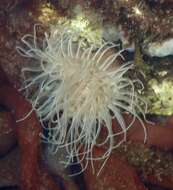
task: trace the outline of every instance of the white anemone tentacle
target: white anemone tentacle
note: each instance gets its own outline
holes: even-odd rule
[[[101,46],[97,49],[95,43],[88,48],[82,48],[83,41],[76,42],[76,33],[72,32],[68,29],[57,28],[51,30],[50,34],[46,33],[42,45],[40,49],[37,40],[37,34],[35,26],[33,36],[29,34],[25,35],[22,39],[23,47],[17,47],[18,52],[23,56],[37,60],[35,64],[28,65],[23,70],[26,79],[21,89],[31,92],[27,98],[30,100],[40,119],[41,123],[48,122],[48,127],[43,126],[48,133],[46,135],[41,134],[43,141],[52,145],[52,152],[55,153],[61,148],[65,148],[68,154],[66,164],[70,164],[71,160],[76,157],[79,164],[85,160],[82,171],[85,169],[90,160],[93,168],[93,160],[105,159],[104,166],[112,151],[125,141],[128,130],[133,126],[135,119],[139,120],[144,130],[144,141],[147,137],[145,126],[138,114],[142,114],[145,119],[146,107],[146,103],[136,92],[135,87],[135,83],[141,84],[141,89],[144,87],[140,80],[132,80],[126,76],[128,71],[134,67],[133,63],[129,62],[119,65],[117,57],[123,58],[121,51],[114,53],[114,49],[117,45],[113,43],[103,42]],[[99,158],[93,156],[93,150],[95,146],[108,146],[107,151]],[[124,120],[123,115],[124,110],[132,115],[132,120],[128,126]],[[122,130],[116,133],[112,128],[112,119],[116,119]],[[107,136],[101,141],[98,139],[103,128],[107,129]],[[124,134],[121,140],[117,142],[115,137]]]

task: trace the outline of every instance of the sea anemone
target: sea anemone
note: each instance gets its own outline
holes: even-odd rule
[[[52,148],[52,152],[56,153],[61,148],[66,148],[68,157],[67,164],[69,164],[75,156],[80,163],[85,158],[85,163],[84,170],[87,165],[89,160],[102,159],[107,159],[114,148],[118,146],[126,140],[126,134],[128,129],[132,127],[134,119],[139,119],[144,130],[144,141],[146,138],[146,134],[145,127],[138,113],[146,114],[140,105],[145,103],[137,94],[135,90],[135,82],[140,83],[140,80],[132,80],[127,77],[127,72],[134,67],[133,63],[129,63],[119,64],[117,60],[118,56],[122,58],[121,51],[115,52],[116,44],[105,42],[98,48],[93,45],[87,48],[82,45],[84,41],[79,39],[79,35],[67,28],[58,27],[51,29],[50,34],[46,33],[44,38],[42,48],[38,42],[35,26],[33,37],[29,33],[22,38],[23,46],[17,48],[18,52],[23,56],[36,59],[27,68],[23,68],[25,79],[24,84],[25,94],[32,104],[33,108],[37,113],[47,133],[42,136],[43,141],[50,144]],[[104,146],[108,147],[104,155],[100,158],[94,158],[92,154],[94,146]],[[130,113],[134,118],[130,125],[126,126],[122,113],[125,111]],[[112,129],[112,122],[113,118],[117,120],[122,130],[115,134]],[[107,135],[102,141],[98,140],[102,129],[107,131]],[[117,143],[115,139],[119,134],[123,135],[122,140]]]

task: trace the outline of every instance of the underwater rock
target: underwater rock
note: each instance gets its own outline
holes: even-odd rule
[[[152,57],[164,57],[169,55],[173,55],[173,38],[169,39],[168,39],[162,42],[155,42],[149,43],[147,49],[145,50],[148,55]]]
[[[19,150],[18,148],[14,148],[9,154],[4,157],[0,159],[0,190],[3,187],[18,186],[19,184],[20,167],[20,155]]]
[[[21,155],[21,159],[20,168],[21,168],[20,175],[20,186],[21,190],[35,190],[48,189],[59,190],[61,189],[51,177],[46,170],[42,169],[39,162],[40,154],[40,138],[41,126],[37,118],[36,113],[32,110],[31,106],[19,92],[7,81],[5,86],[2,82],[0,89],[0,103],[7,107],[14,112],[14,116],[16,120],[16,133]],[[1,77],[4,82],[7,77],[4,75],[5,80]]]
[[[173,85],[171,69],[168,70],[170,71],[165,71],[158,73],[161,75],[157,76],[161,78],[160,79],[154,78],[148,81],[148,88],[146,92],[147,95],[146,98],[148,102],[149,108],[148,106],[149,113],[153,113],[159,115],[164,115],[171,116],[169,115],[173,114]],[[165,75],[161,76],[162,72]],[[171,73],[168,73],[169,72]]]
[[[120,154],[112,153],[102,169],[98,176],[97,175],[98,172],[102,166],[103,162],[99,160],[93,161],[94,169],[95,173],[93,175],[93,169],[91,165],[89,165],[84,173],[84,176],[86,181],[87,189],[90,190],[103,190],[107,189],[116,190],[127,190],[131,189],[136,190],[147,190],[147,189],[142,183],[136,173],[134,169],[135,168],[130,167],[126,161]],[[98,157],[104,154],[105,150],[101,148],[95,148],[94,151],[94,157]]]
[[[61,177],[64,182],[64,185],[67,190],[77,190],[77,187],[73,181],[72,177],[70,177],[70,172],[68,167],[64,167],[66,166],[64,163],[66,159],[67,161],[66,155],[67,157],[67,153],[65,149],[61,149],[54,154],[52,152],[50,146],[46,144],[43,149],[42,155],[43,163],[47,169],[50,174],[56,177],[58,176],[62,176]]]
[[[146,129],[147,133],[146,141],[144,141],[144,132],[143,127],[141,124],[140,120],[137,119],[133,122],[133,117],[127,114],[125,114],[124,117],[127,126],[128,125],[132,122],[133,127],[128,130],[127,135],[127,141],[137,142],[146,143],[146,145],[150,147],[153,146],[160,148],[164,150],[172,150],[173,148],[173,125],[170,125],[170,123],[172,120],[173,119],[169,119],[167,123],[165,123],[165,126],[162,125],[158,123],[144,122],[144,125]],[[119,131],[120,129],[119,125],[116,120],[113,120],[113,131]]]
[[[147,176],[146,178],[149,183],[157,185],[164,188],[173,189],[173,176],[172,175],[168,176],[161,176],[163,177],[159,180],[156,176],[152,175],[149,175],[151,176]]]
[[[16,137],[14,129],[14,122],[12,117],[10,113],[8,112],[0,112],[0,156],[2,156],[8,152],[16,143]]]

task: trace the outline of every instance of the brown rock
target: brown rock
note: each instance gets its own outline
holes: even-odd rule
[[[111,190],[147,190],[140,180],[135,171],[131,166],[129,166],[125,159],[122,156],[115,153],[112,153],[101,171],[101,173],[97,177],[97,173],[100,169],[103,163],[102,161],[95,161],[93,162],[96,173],[94,175],[93,172],[92,167],[89,165],[84,173],[84,176],[86,181],[87,189],[90,190],[106,190],[104,189]],[[104,149],[99,148],[95,148],[94,151],[94,157],[98,157],[104,154]]]
[[[17,186],[19,183],[19,167],[20,159],[19,150],[20,149],[16,148],[4,157],[0,159],[0,189],[1,187],[10,186]]]
[[[16,137],[14,127],[15,123],[10,112],[0,112],[0,156],[2,156],[8,152],[16,143]]]
[[[172,150],[173,148],[173,132],[172,117],[170,117],[163,127],[163,124],[157,123],[151,123],[143,121],[146,129],[147,134],[146,145],[150,146],[154,146],[160,148],[164,150]],[[144,131],[143,127],[140,122],[140,121],[136,119],[133,124],[133,125],[127,132],[127,140],[129,141],[136,142],[140,142],[144,143]],[[119,125],[117,121],[114,118],[113,123],[113,130],[115,134],[121,130]],[[127,127],[131,122],[133,117],[127,114],[124,114],[124,119],[126,123]]]

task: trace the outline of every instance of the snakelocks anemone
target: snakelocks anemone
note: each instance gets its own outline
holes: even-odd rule
[[[44,37],[43,44],[38,43],[36,27],[35,26],[33,35],[27,34],[22,38],[23,46],[17,48],[18,52],[23,56],[31,58],[35,60],[23,70],[25,78],[23,89],[27,97],[32,104],[33,110],[36,110],[42,124],[47,132],[46,135],[41,134],[43,141],[50,144],[52,148],[52,152],[56,153],[61,148],[66,148],[68,157],[67,162],[68,165],[75,156],[80,164],[84,158],[86,164],[82,167],[85,169],[89,161],[97,159],[107,159],[114,148],[118,146],[126,140],[126,134],[128,130],[132,126],[135,119],[139,119],[144,130],[144,142],[146,138],[146,131],[143,123],[139,116],[139,113],[145,114],[145,110],[142,109],[140,105],[144,103],[142,99],[136,93],[134,83],[139,82],[138,80],[132,80],[126,76],[127,72],[134,67],[132,63],[119,64],[117,59],[120,55],[123,58],[120,51],[117,52],[114,50],[116,45],[112,43],[103,42],[101,46],[96,49],[94,44],[87,48],[83,46],[83,40],[79,38],[79,35],[67,28],[57,27],[51,29],[50,33],[45,33]],[[93,157],[93,148],[96,146],[104,146],[108,147],[104,155],[98,158]],[[134,119],[130,125],[126,126],[122,112],[130,112]],[[121,127],[121,132],[114,133],[112,129],[112,119],[116,119]],[[102,142],[97,140],[103,128],[107,135]],[[116,136],[120,135],[124,135],[121,141],[116,142]],[[47,127],[44,127],[45,122]]]

